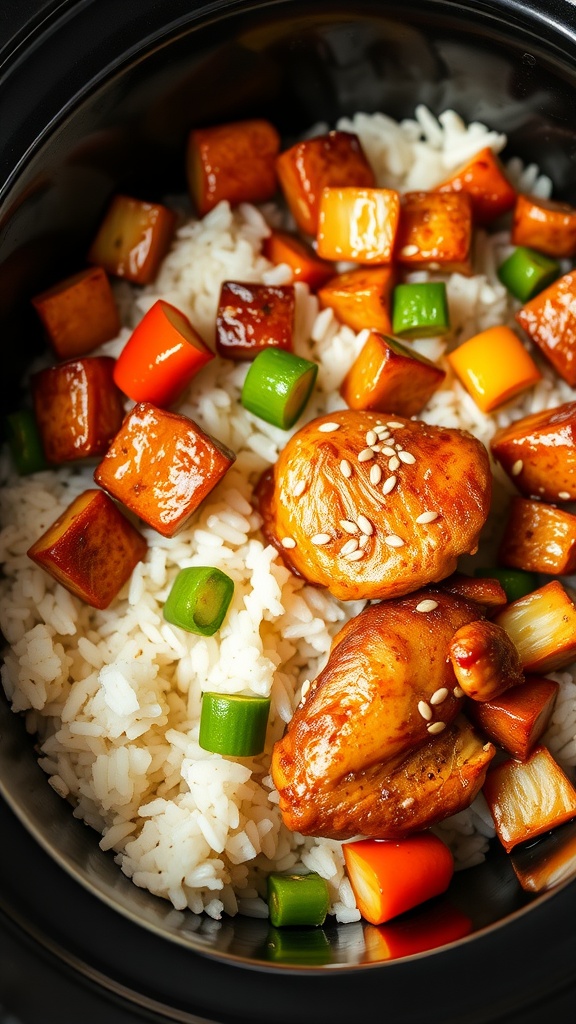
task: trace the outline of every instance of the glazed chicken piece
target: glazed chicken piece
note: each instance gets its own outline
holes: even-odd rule
[[[343,839],[360,834],[376,838],[399,838],[425,828],[468,806],[482,785],[495,748],[478,735],[460,713],[465,699],[447,655],[451,639],[460,628],[481,618],[485,610],[480,604],[438,587],[428,587],[401,599],[369,605],[336,635],[327,664],[309,688],[272,755],[272,776],[279,793],[283,819],[288,828],[303,834]]]
[[[309,582],[326,588],[337,598],[345,600],[394,598],[441,580],[454,572],[459,555],[474,552],[489,511],[492,479],[487,449],[466,431],[435,426],[405,418],[349,409],[314,419],[290,438],[273,467],[261,478],[259,500],[266,538],[279,549],[290,568]]]

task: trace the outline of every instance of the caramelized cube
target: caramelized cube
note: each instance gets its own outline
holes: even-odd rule
[[[107,274],[102,267],[91,267],[61,281],[33,298],[32,303],[42,322],[49,342],[57,356],[62,360],[87,354],[119,333],[121,325],[119,314]]]
[[[576,815],[576,790],[564,772],[554,759],[547,748],[539,745],[526,761],[508,760],[490,769],[487,774],[483,791],[493,817],[497,836],[508,853],[518,844],[534,838],[562,824]]]
[[[525,417],[497,430],[490,443],[491,453],[521,493],[527,497],[535,497],[552,503],[576,500],[576,400]]]
[[[103,455],[121,425],[124,415],[124,397],[112,379],[116,360],[105,356],[87,356],[83,359],[67,361],[34,373],[30,379],[36,419],[47,461],[56,464]]]
[[[100,486],[163,536],[171,537],[181,530],[204,499],[222,478],[235,460],[235,453],[204,432],[188,417],[160,409],[147,401],[135,405],[125,419],[104,458],[96,468],[93,478]]]
[[[362,264],[391,264],[398,225],[400,200],[397,192],[391,189],[375,188],[371,189],[348,186],[340,188],[328,187],[323,189],[320,202],[317,237],[317,251],[322,258],[333,260],[348,260]]]
[[[411,351],[395,339],[372,331],[341,385],[341,394],[349,408],[393,413],[407,417],[416,415],[424,408],[431,396],[444,380],[445,371],[426,358]]]
[[[318,224],[321,194],[325,187],[337,187],[354,186],[372,188],[376,185],[374,174],[362,148],[359,138],[354,133],[331,131],[325,134],[299,142],[279,155],[276,162],[278,178],[288,206],[298,227],[304,234],[316,235]]]
[[[514,245],[529,247],[557,259],[563,257],[570,257],[576,254],[576,208],[566,203],[541,198],[520,193],[517,197],[514,209],[511,233],[511,240]]]
[[[451,191],[443,192],[418,191],[405,193],[401,199],[400,217],[396,239],[395,258],[399,264],[408,269],[424,269],[467,274],[471,273],[472,213],[472,203],[468,193]]]
[[[563,509],[538,501],[517,496],[512,499],[500,546],[498,559],[501,564],[529,571],[553,575],[571,574],[576,572],[576,516]]]
[[[576,659],[576,608],[568,593],[559,581],[553,580],[548,583],[511,603],[493,617],[493,621],[503,627],[508,632],[518,651],[523,669],[527,672],[546,673],[563,668]]]
[[[512,209],[515,203],[517,193],[507,176],[500,160],[490,147],[485,147],[445,179],[433,191],[463,191],[470,195],[474,223],[483,226],[487,225],[500,216]]]
[[[555,680],[533,675],[527,677],[525,681],[499,696],[484,702],[475,701],[468,704],[466,712],[475,724],[485,733],[488,738],[519,760],[525,760],[533,750],[547,728],[557,699],[559,685]]]
[[[99,489],[89,489],[77,497],[66,510],[30,548],[27,553],[29,557],[68,590],[92,606],[99,609],[107,608],[129,578],[136,564],[146,556],[147,541],[121,511],[112,499]]]
[[[124,195],[116,195],[111,201],[88,253],[88,262],[101,266],[110,274],[141,285],[147,284],[155,278],[161,262],[169,249],[176,223],[175,214],[165,206],[143,201]]]
[[[391,297],[396,277],[394,267],[387,265],[368,268],[362,267],[333,276],[318,289],[318,298],[322,308],[332,308],[338,320],[357,332],[366,328],[386,334],[391,332]]]
[[[515,318],[534,343],[563,379],[572,387],[576,387],[576,272],[572,271],[559,278],[529,301],[516,313]]]
[[[186,161],[189,190],[199,215],[203,216],[211,210],[221,201],[226,200],[233,205],[243,202],[261,202],[272,198],[277,190],[276,161],[280,145],[280,139],[277,131],[271,123],[263,119],[249,119],[191,131],[188,138]]]
[[[293,285],[274,286],[227,281],[222,284],[216,318],[216,350],[223,357],[236,360],[252,360],[263,348],[276,347],[290,351],[292,346],[295,312],[295,294]]]
[[[262,253],[274,264],[285,264],[291,268],[294,281],[301,281],[307,283],[311,291],[315,291],[327,281],[333,274],[333,267],[331,263],[320,259],[310,245],[290,232],[275,230],[263,241]]]

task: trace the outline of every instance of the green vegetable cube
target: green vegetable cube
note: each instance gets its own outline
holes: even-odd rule
[[[216,567],[190,567],[180,570],[176,577],[164,606],[163,614],[167,621],[190,632],[210,637],[220,628],[232,599],[235,583],[224,573]]]
[[[521,302],[525,302],[532,298],[558,278],[560,274],[560,266],[557,261],[541,253],[526,247],[519,246],[514,251],[498,268],[498,275],[499,279],[511,293]]]
[[[392,317],[394,334],[412,338],[432,337],[446,334],[450,328],[450,323],[445,282],[423,282],[398,284],[393,291],[393,308]]]
[[[318,365],[280,348],[270,347],[261,351],[252,362],[245,379],[241,396],[242,405],[256,416],[282,429],[288,429],[292,427],[303,411],[309,399],[317,377]]]

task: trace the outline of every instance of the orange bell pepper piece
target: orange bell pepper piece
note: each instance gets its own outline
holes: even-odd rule
[[[116,195],[111,201],[89,250],[87,258],[89,263],[101,266],[110,274],[140,285],[146,284],[153,280],[170,245],[176,224],[176,215],[164,205],[146,202],[124,195]]]
[[[448,362],[463,385],[483,412],[490,412],[537,383],[542,377],[540,371],[516,334],[507,326],[497,326],[483,331],[464,342],[447,356]]]
[[[294,281],[302,281],[309,285],[311,290],[315,291],[327,281],[333,274],[333,268],[332,264],[317,257],[311,246],[295,235],[281,230],[273,230],[263,243],[262,250],[264,256],[276,265],[285,264],[289,266],[292,271]]]
[[[234,205],[243,202],[262,202],[272,198],[278,187],[275,164],[280,145],[278,130],[268,121],[263,119],[249,119],[216,126],[191,130],[188,139],[186,161],[189,192],[201,218],[224,199]]]
[[[571,257],[576,254],[576,208],[566,203],[539,198],[520,193],[517,197],[514,209],[511,233],[511,240],[514,245],[529,247],[557,259],[563,257]]]
[[[341,188],[327,187],[323,189],[320,201],[317,240],[317,252],[322,258],[334,260],[348,260],[364,264],[391,264],[400,213],[400,196],[395,190],[380,188],[363,188],[350,186]]]
[[[48,341],[59,359],[67,359],[87,354],[119,333],[121,325],[120,318],[108,276],[102,267],[91,267],[61,281],[33,297],[32,304],[43,324]]]
[[[451,191],[444,192],[420,191],[403,194],[396,240],[395,259],[404,268],[438,270],[469,274],[471,270],[471,249],[473,224],[471,199],[468,193]]]
[[[391,297],[396,278],[395,267],[388,265],[355,269],[329,278],[318,290],[318,299],[322,308],[331,307],[338,320],[357,332],[367,328],[386,334],[391,332]]]
[[[465,712],[488,738],[519,760],[525,760],[535,747],[548,725],[553,712],[560,686],[555,680],[534,675],[527,676],[525,682],[510,689],[498,697],[485,702],[469,701]]]
[[[576,387],[576,272],[572,271],[559,278],[529,301],[515,314],[515,319],[562,378],[572,387]]]
[[[498,157],[490,147],[486,147],[442,181],[433,191],[465,191],[471,197],[473,219],[476,224],[484,226],[489,224],[498,217],[512,209],[515,203],[517,194],[516,190],[509,180]]]
[[[372,331],[344,379],[340,391],[343,398],[349,408],[386,412],[407,417],[419,414],[445,377],[445,371],[429,360],[411,351],[395,339]]]

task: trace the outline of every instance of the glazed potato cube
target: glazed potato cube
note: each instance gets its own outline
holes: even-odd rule
[[[562,824],[576,815],[576,790],[564,772],[554,759],[547,748],[539,745],[525,762],[511,759],[493,767],[488,772],[482,789],[492,814],[497,836],[508,853],[519,843],[532,839]]]
[[[484,702],[470,701],[465,711],[475,724],[485,733],[488,738],[519,760],[525,760],[533,750],[548,726],[557,699],[559,685],[555,680],[534,675],[526,677],[525,681],[499,696]]]
[[[544,673],[559,670],[576,659],[576,608],[568,593],[559,581],[553,580],[527,595],[512,602],[494,616],[493,620],[507,631],[518,651],[523,669],[527,672]]]
[[[295,312],[295,291],[292,285],[272,286],[260,284],[225,281],[221,287],[216,319],[216,351],[223,357],[235,360],[252,360],[264,348],[275,347],[290,351],[292,346]]]
[[[322,308],[332,308],[338,320],[357,332],[366,328],[386,334],[391,332],[391,297],[396,278],[395,267],[385,265],[376,267],[354,269],[332,277],[318,289],[318,299]]]
[[[448,649],[448,656],[458,684],[465,694],[474,701],[486,701],[494,698],[524,681],[524,675],[521,664],[519,653],[506,630],[495,622],[485,619],[479,619],[461,626],[455,633],[450,642]]]
[[[300,142],[279,154],[276,163],[277,174],[286,202],[299,229],[305,234],[313,236],[317,233],[321,195],[324,188],[352,186],[372,188],[376,185],[374,174],[362,148],[359,138],[353,133],[338,131],[329,132]]]
[[[511,235],[512,244],[531,248],[557,259],[563,257],[570,257],[576,254],[576,208],[566,203],[541,198],[520,193],[517,197],[514,208]]]
[[[103,459],[94,472],[95,482],[164,537],[171,537],[181,530],[204,499],[222,478],[235,460],[235,453],[205,433],[188,417],[161,409],[148,402],[136,404],[127,416]]]
[[[517,496],[513,498],[510,504],[506,523],[499,550],[498,561],[504,565],[529,571],[553,575],[568,575],[576,572],[576,515],[551,505]]]
[[[47,461],[53,465],[103,455],[121,425],[124,414],[124,399],[113,378],[115,359],[104,356],[87,356],[82,359],[67,361],[37,372],[30,379],[36,419]]]
[[[576,500],[576,402],[568,402],[556,407],[529,415],[497,430],[490,441],[490,449],[493,456],[510,478],[522,495],[537,498],[553,503]]]
[[[293,280],[305,282],[309,287],[311,291],[315,291],[323,285],[333,274],[333,268],[332,264],[319,258],[312,247],[306,242],[290,232],[278,230],[273,230],[263,243],[262,250],[264,256],[276,265],[285,264],[292,270]]]
[[[88,253],[88,262],[102,267],[110,274],[140,285],[147,284],[155,278],[160,264],[167,252],[173,236],[176,223],[175,214],[164,205],[146,202],[124,195],[115,195],[110,203]]]
[[[445,371],[426,358],[415,353],[392,337],[372,331],[341,385],[341,395],[349,408],[387,412],[407,417],[416,415],[424,408],[431,396],[444,380]]]
[[[117,335],[121,326],[119,314],[107,274],[102,267],[92,267],[70,276],[32,298],[32,303],[43,324],[47,338],[58,358],[62,360],[84,355]]]
[[[77,497],[66,510],[27,551],[29,557],[68,590],[93,607],[100,609],[107,608],[129,578],[136,564],[146,556],[147,541],[120,510],[112,499],[99,489],[89,489]]]
[[[517,193],[507,176],[500,160],[490,147],[486,147],[479,152],[445,179],[433,191],[464,191],[470,195],[474,223],[485,227],[498,217],[511,210],[515,203]]]
[[[471,199],[468,193],[451,191],[443,192],[407,192],[402,196],[398,229],[396,239],[395,260],[406,269],[424,269],[467,274],[471,273],[471,249],[473,224]]]
[[[516,320],[560,376],[572,387],[576,387],[576,272],[572,271],[562,276],[526,303],[515,315]]]
[[[249,119],[191,131],[188,138],[186,162],[189,191],[200,217],[205,215],[224,199],[233,205],[243,202],[261,202],[272,198],[277,190],[276,159],[281,144],[277,129],[265,119]]]
[[[394,189],[349,187],[325,187],[321,193],[317,234],[317,253],[323,258],[336,261],[347,260],[363,264],[391,264],[399,218],[399,195]]]

